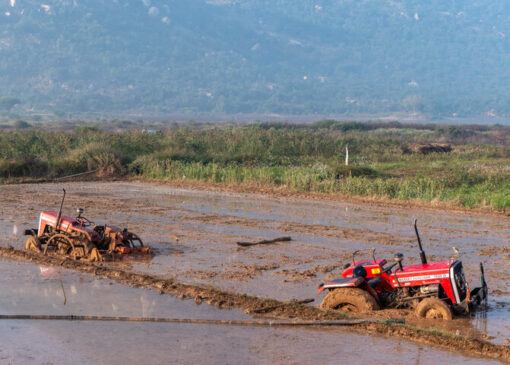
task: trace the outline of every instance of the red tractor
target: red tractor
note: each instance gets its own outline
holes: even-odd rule
[[[136,234],[129,232],[126,228],[122,229],[113,226],[97,225],[82,216],[83,208],[77,208],[78,217],[74,218],[63,216],[62,209],[66,193],[65,188],[59,212],[41,212],[38,229],[29,229],[24,231],[25,235],[29,235],[26,244],[26,249],[45,254],[54,253],[77,260],[84,259],[91,261],[103,261],[105,257],[112,257],[116,254],[127,254],[135,252],[151,253],[150,247],[144,245],[142,241]]]
[[[318,288],[318,294],[325,290],[329,291],[319,307],[325,310],[329,309],[358,312],[367,312],[383,308],[399,308],[414,307],[418,317],[426,318],[451,319],[453,314],[463,314],[468,313],[483,303],[486,304],[488,291],[484,276],[483,266],[480,262],[481,278],[481,287],[470,290],[466,281],[463,270],[462,262],[456,259],[440,262],[428,263],[421,242],[415,220],[414,226],[420,250],[421,264],[402,266],[403,254],[397,253],[394,258],[395,262],[389,265],[386,260],[376,260],[372,250],[372,260],[355,261],[355,256],[358,251],[353,254],[353,264],[347,264],[342,274],[343,278],[320,284]]]

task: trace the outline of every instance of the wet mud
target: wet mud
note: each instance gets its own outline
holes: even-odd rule
[[[124,364],[139,363],[166,364],[170,363],[189,364],[202,363],[206,357],[208,364],[241,363],[245,364],[336,363],[343,359],[354,358],[366,362],[384,361],[392,364],[396,359],[415,364],[428,364],[440,360],[452,363],[478,364],[481,359],[436,349],[431,351],[421,346],[397,339],[389,339],[377,336],[365,336],[335,328],[322,329],[239,327],[149,323],[18,321],[2,321],[0,328],[0,364]],[[172,296],[160,295],[154,291],[133,288],[64,268],[11,261],[0,259],[0,270],[4,275],[0,276],[0,310],[4,313],[18,313],[23,310],[35,313],[81,313],[88,315],[103,313],[114,315],[154,316],[238,319],[250,318],[239,311],[219,310],[205,304],[197,306],[190,301],[182,301]],[[359,353],[357,346],[361,342],[372,350]],[[68,300],[65,305],[61,286],[65,288]],[[484,363],[498,363],[491,360]]]
[[[168,294],[176,296],[180,299],[192,299],[197,304],[205,303],[220,309],[241,309],[248,314],[262,313],[260,309],[271,308],[265,314],[266,316],[270,314],[271,318],[283,318],[299,320],[318,320],[339,319],[346,318],[342,313],[331,311],[325,312],[313,307],[302,304],[290,302],[280,302],[275,300],[248,296],[220,291],[212,287],[204,287],[182,284],[172,280],[157,279],[149,275],[134,273],[86,262],[78,262],[71,260],[63,260],[59,258],[6,248],[0,248],[0,257],[70,269],[92,275],[97,278],[112,280],[135,288],[154,289],[160,294]],[[459,351],[467,355],[478,356],[484,359],[495,359],[510,362],[510,347],[492,344],[481,340],[449,335],[444,333],[414,328],[404,325],[377,323],[362,323],[351,327],[351,331],[360,334],[368,334],[387,335],[410,340],[451,350]],[[115,303],[122,298],[115,298]],[[375,315],[380,317],[382,312]]]
[[[508,277],[510,261],[505,257],[510,239],[510,232],[507,228],[507,217],[501,216],[409,208],[252,194],[216,192],[175,188],[164,185],[120,182],[102,183],[79,182],[62,184],[9,185],[0,187],[2,203],[0,207],[0,246],[22,250],[25,239],[20,235],[22,229],[36,227],[40,210],[58,210],[61,187],[68,189],[64,213],[71,215],[76,207],[85,208],[85,216],[94,221],[128,227],[156,250],[156,256],[145,260],[127,258],[120,262],[114,262],[87,272],[101,276],[105,269],[126,273],[126,278],[106,277],[132,285],[152,288],[222,308],[236,307],[248,312],[262,305],[274,305],[274,300],[287,303],[294,299],[316,297],[315,306],[321,302],[323,296],[315,297],[316,286],[321,281],[339,277],[344,264],[352,260],[351,252],[357,249],[374,247],[378,258],[391,258],[397,251],[405,254],[405,263],[419,262],[412,223],[413,218],[417,218],[429,260],[444,260],[455,256],[452,246],[458,247],[471,287],[479,284],[478,261],[484,261],[490,290],[490,309],[484,318],[458,319],[439,329],[455,338],[474,338],[475,342],[484,346],[506,345],[510,336],[510,322],[507,318],[510,292],[504,277]],[[296,311],[292,305],[268,313],[273,316],[293,318],[326,318],[310,305]],[[417,321],[411,313],[399,311],[382,311],[376,314],[382,318],[405,316],[408,323],[424,329],[442,325]],[[236,242],[270,239],[290,235],[293,241],[239,248]],[[402,332],[403,337],[417,336],[410,329],[363,326],[374,333]],[[212,288],[219,293],[231,293],[225,298],[201,292]],[[481,353],[483,349],[463,345],[459,348],[472,353]],[[237,302],[239,295],[246,298],[259,297],[251,304]],[[502,346],[494,356],[506,359],[506,346]],[[139,282],[128,275],[141,275],[145,279]],[[426,343],[437,343],[427,338]],[[180,285],[189,285],[184,291]],[[61,265],[59,260],[51,265]]]

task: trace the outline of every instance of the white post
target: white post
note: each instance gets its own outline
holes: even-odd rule
[[[345,165],[348,166],[349,164],[349,156],[348,145],[346,146],[345,161]]]

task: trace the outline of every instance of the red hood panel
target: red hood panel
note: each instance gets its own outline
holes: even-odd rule
[[[426,272],[441,271],[448,271],[452,263],[453,262],[447,261],[441,262],[436,262],[425,264],[419,264],[409,265],[403,266],[404,270],[402,271],[399,270],[398,274],[399,276],[404,273],[408,273],[410,274]]]

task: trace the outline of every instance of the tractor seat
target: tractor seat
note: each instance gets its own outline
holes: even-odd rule
[[[378,277],[370,278],[371,279],[367,280],[367,284],[371,287],[374,288],[379,285],[382,281],[382,279],[379,275]]]

